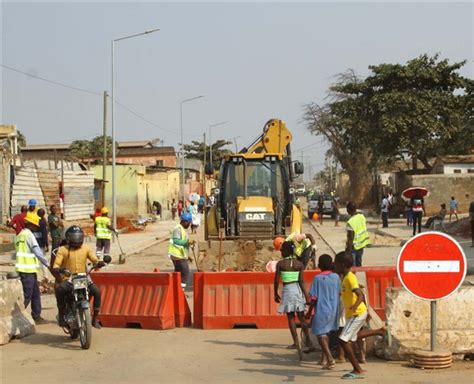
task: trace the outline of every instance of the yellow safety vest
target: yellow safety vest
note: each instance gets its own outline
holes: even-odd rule
[[[28,229],[23,229],[15,238],[16,258],[16,262],[15,267],[17,272],[28,273],[37,273],[39,270],[39,261],[35,254],[31,252],[27,244],[27,238],[29,234],[28,232],[32,232]]]
[[[180,225],[182,224],[178,224],[171,233],[168,249],[168,254],[173,257],[179,259],[187,259],[188,257],[187,251],[187,247],[175,244],[173,240],[173,233],[176,228],[180,228],[181,236],[181,240],[185,240],[187,238],[185,229]]]
[[[307,249],[310,245],[311,247],[311,242],[308,238],[304,240],[300,243],[294,240],[294,237],[296,233],[292,233],[287,237],[285,241],[290,241],[294,243],[295,247],[295,255],[298,257],[300,257],[306,248]]]
[[[109,224],[110,226],[111,221],[109,217],[105,217],[99,216],[95,218],[96,230],[96,238],[99,239],[106,239],[110,240],[112,236],[112,233],[108,227]]]
[[[363,248],[369,244],[370,242],[369,236],[366,225],[366,220],[363,214],[356,214],[348,220],[348,223],[354,231],[354,235],[353,246],[354,250],[358,250]]]

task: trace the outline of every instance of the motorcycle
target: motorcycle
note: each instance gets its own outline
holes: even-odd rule
[[[101,268],[102,266],[95,265],[91,270],[86,273],[71,274],[68,270],[61,271],[64,276],[68,277],[69,281],[72,285],[72,290],[66,298],[66,302],[64,316],[66,326],[62,327],[64,332],[69,335],[72,340],[79,338],[82,349],[89,349],[92,338],[92,323],[89,298],[89,293],[88,288],[90,281],[89,274],[94,269]]]

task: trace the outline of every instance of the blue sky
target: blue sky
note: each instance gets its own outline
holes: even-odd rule
[[[99,3],[2,3],[2,64],[55,81],[96,92],[110,91],[110,40],[158,26],[160,32],[116,43],[116,99],[163,129],[144,122],[120,107],[116,109],[117,140],[164,139],[165,145],[178,145],[180,124],[179,101],[198,95],[207,97],[184,105],[185,142],[195,139],[199,140],[210,124],[222,121],[229,123],[213,130],[213,139],[239,136],[238,143],[243,146],[255,138],[270,117],[283,118],[294,135],[293,150],[319,142],[304,153],[305,160],[314,171],[321,168],[327,144],[307,132],[301,121],[303,104],[312,101],[323,102],[328,87],[337,73],[353,67],[361,76],[367,74],[367,65],[385,62],[404,62],[423,53],[438,53],[453,61],[468,59],[462,74],[473,77],[473,5],[469,3],[336,3],[191,3]],[[2,87],[1,114],[3,123],[15,123],[26,136],[29,143],[57,143],[92,137],[102,133],[102,97],[59,87],[2,68]]]

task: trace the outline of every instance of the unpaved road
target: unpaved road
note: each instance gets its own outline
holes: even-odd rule
[[[0,348],[1,360],[1,383],[105,383],[277,383],[284,382],[307,383],[329,383],[340,382],[340,376],[350,369],[349,363],[338,365],[334,371],[326,371],[315,365],[320,353],[305,356],[304,362],[299,363],[295,352],[284,348],[291,342],[288,330],[266,330],[242,329],[206,331],[190,328],[161,331],[105,328],[93,331],[91,350],[81,350],[78,341],[71,341],[55,323],[56,308],[54,296],[43,296],[43,315],[50,323],[38,326],[36,335],[12,342]],[[457,362],[452,369],[441,371],[424,371],[409,367],[407,363],[394,363],[371,358],[367,367],[367,379],[360,382],[389,384],[408,383],[431,383],[454,382],[458,384],[471,383],[474,372],[474,362]],[[163,242],[141,253],[128,258],[126,264],[109,266],[109,270],[126,271],[152,271],[155,266],[164,271],[173,268],[166,255],[167,242]],[[327,246],[317,240],[319,248],[318,254],[332,252]],[[186,293],[191,300],[192,292]]]

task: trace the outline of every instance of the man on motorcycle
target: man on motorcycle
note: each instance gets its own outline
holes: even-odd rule
[[[53,272],[57,277],[66,270],[73,274],[87,272],[87,260],[93,263],[95,267],[101,267],[105,266],[105,262],[98,259],[92,250],[83,244],[84,240],[84,233],[79,226],[74,225],[67,229],[65,234],[67,245],[59,248],[56,257],[53,268]],[[65,315],[66,301],[67,297],[73,290],[73,284],[66,280],[58,284],[55,291],[58,309],[58,322],[60,326],[66,326]],[[90,280],[88,288],[89,292],[94,298],[94,309],[92,323],[94,327],[100,329],[101,327],[97,318],[99,313],[101,302],[101,298],[100,289]]]

